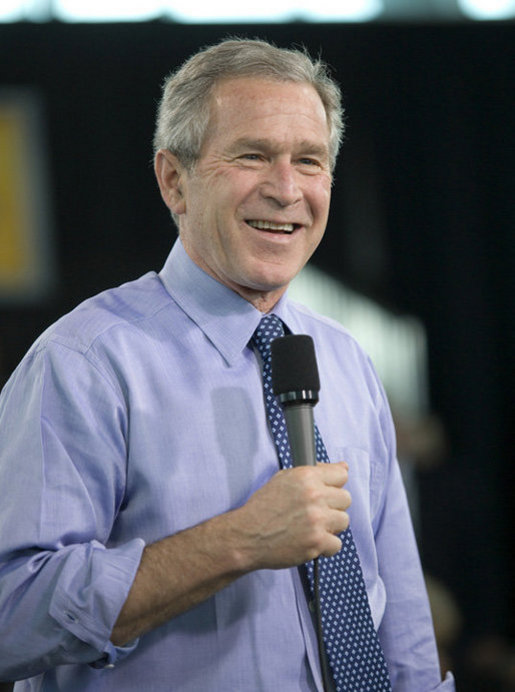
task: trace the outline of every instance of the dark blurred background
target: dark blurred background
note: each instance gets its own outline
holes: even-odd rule
[[[54,289],[29,301],[0,301],[0,382],[2,386],[36,336],[57,317],[91,294],[161,267],[176,235],[153,178],[151,142],[156,104],[164,76],[199,47],[230,35],[267,38],[282,46],[304,44],[313,54],[322,53],[343,88],[348,130],[337,171],[331,218],[325,239],[313,259],[315,265],[394,312],[415,314],[425,324],[428,340],[431,409],[444,427],[445,445],[438,462],[417,467],[421,520],[419,540],[425,570],[442,588],[454,618],[444,655],[458,677],[458,690],[515,690],[514,513],[514,377],[515,171],[515,25],[507,23],[481,24],[305,24],[225,26],[183,26],[153,21],[143,24],[64,25],[57,23],[0,25],[0,89],[30,89],[40,104],[47,156],[48,198],[54,254]],[[31,204],[33,191],[27,183],[27,204]]]

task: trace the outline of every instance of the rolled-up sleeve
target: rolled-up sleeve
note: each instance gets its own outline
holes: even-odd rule
[[[89,663],[97,666],[113,664],[130,653],[135,646],[115,647],[110,641],[110,634],[131,587],[142,555],[144,541],[137,537],[118,544],[109,543],[112,528],[123,501],[127,460],[126,445],[127,407],[114,379],[106,375],[90,353],[62,342],[37,345],[20,365],[5,388],[0,401],[0,679],[24,679],[64,663]]]

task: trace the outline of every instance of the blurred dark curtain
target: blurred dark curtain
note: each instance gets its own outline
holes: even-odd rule
[[[464,613],[466,638],[488,633],[515,634],[513,584],[515,573],[511,535],[515,528],[513,459],[514,319],[515,133],[515,28],[514,24],[398,25],[305,25],[190,27],[162,23],[138,25],[6,25],[0,27],[0,86],[35,88],[43,103],[50,167],[54,232],[58,258],[58,292],[40,305],[0,307],[0,383],[4,381],[37,334],[56,317],[90,294],[161,266],[175,234],[153,181],[151,143],[154,113],[163,77],[192,52],[227,35],[265,37],[281,45],[302,44],[330,63],[343,88],[347,117],[347,139],[337,171],[332,214],[326,238],[313,259],[317,265],[390,308],[419,315],[428,330],[432,407],[442,417],[449,439],[449,455],[442,467],[420,475],[422,518],[421,548],[426,569],[449,585]]]

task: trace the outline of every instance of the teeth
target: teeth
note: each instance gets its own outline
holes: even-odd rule
[[[274,223],[269,221],[257,220],[251,220],[246,223],[257,229],[264,230],[282,231],[289,233],[293,232],[294,228],[294,225],[289,223],[281,224]]]

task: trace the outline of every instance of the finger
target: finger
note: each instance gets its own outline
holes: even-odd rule
[[[316,466],[320,469],[320,473],[323,481],[326,485],[331,485],[337,487],[341,487],[348,481],[348,472],[349,468],[347,462],[338,462],[334,463],[322,463]]]
[[[350,522],[350,518],[348,512],[333,510],[328,517],[327,529],[331,534],[337,535],[341,533],[346,530],[349,526]]]
[[[342,546],[342,542],[337,536],[333,535],[328,535],[326,543],[323,550],[320,554],[325,557],[331,557],[336,554],[341,550]]]
[[[335,488],[331,486],[326,489],[325,497],[327,505],[332,509],[345,511],[351,506],[352,500],[351,492],[344,488]]]
[[[319,467],[325,468],[330,467],[343,467],[347,469],[348,472],[349,467],[348,463],[346,461],[332,462],[320,462],[318,461],[316,465]]]

